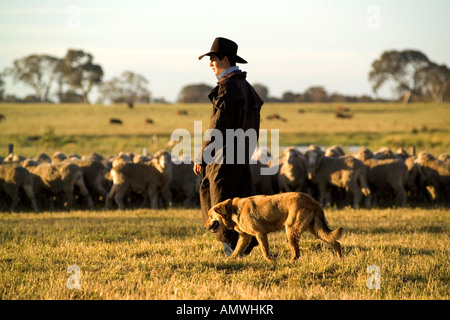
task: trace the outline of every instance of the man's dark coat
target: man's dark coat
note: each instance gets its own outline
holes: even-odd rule
[[[225,200],[236,197],[245,197],[254,195],[254,190],[252,184],[252,178],[249,165],[249,160],[254,150],[249,147],[248,138],[243,151],[235,142],[233,163],[227,163],[226,154],[231,144],[226,138],[226,129],[241,129],[245,130],[254,129],[258,138],[259,136],[260,110],[263,102],[254,89],[246,80],[246,72],[237,71],[229,74],[219,81],[217,86],[211,91],[208,97],[213,104],[213,108],[209,128],[218,130],[222,133],[223,141],[223,163],[202,163],[203,169],[203,177],[200,189],[200,199],[203,219],[204,223],[208,218],[208,210],[216,204]],[[234,249],[238,238],[237,232],[221,227],[216,234],[216,240],[230,243]],[[245,152],[245,163],[237,164],[238,154]],[[214,141],[205,141],[202,147],[203,161],[205,158],[205,148],[212,143]]]

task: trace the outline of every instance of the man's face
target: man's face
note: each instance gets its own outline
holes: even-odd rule
[[[210,66],[212,69],[215,76],[217,76],[222,72],[226,70],[230,65],[229,61],[227,57],[225,57],[221,60],[216,56],[215,55],[211,55],[210,58]]]

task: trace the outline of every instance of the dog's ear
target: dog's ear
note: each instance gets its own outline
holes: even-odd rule
[[[216,212],[218,212],[225,217],[229,214],[231,214],[232,206],[232,199],[228,199],[223,202],[222,203],[216,210]]]
[[[232,212],[232,205],[233,199],[228,199],[226,203],[225,204],[225,208],[226,212],[230,214],[231,216]]]

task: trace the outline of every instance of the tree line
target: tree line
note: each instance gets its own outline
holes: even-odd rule
[[[56,98],[58,103],[71,102],[77,102],[90,103],[89,95],[94,87],[98,86],[102,101],[109,101],[113,103],[128,103],[130,107],[136,102],[150,103],[150,92],[147,87],[148,81],[144,76],[130,71],[124,71],[119,77],[115,77],[108,81],[103,80],[104,71],[101,65],[94,62],[93,54],[80,50],[69,49],[64,57],[60,58],[45,54],[33,54],[13,61],[13,65],[3,70],[3,76],[11,77],[14,83],[20,82],[34,89],[34,94],[29,95],[22,99],[16,97],[12,95],[5,95],[3,87],[4,83],[0,73],[0,100],[11,102],[35,102],[54,103]]]
[[[302,93],[296,93],[289,91],[284,92],[280,98],[276,97],[270,96],[268,87],[260,83],[256,83],[252,85],[261,98],[266,102],[288,103],[317,102],[369,102],[386,101],[383,99],[375,99],[367,95],[357,96],[352,96],[335,93],[329,94],[323,86],[312,86],[310,87]],[[192,84],[183,87],[178,97],[178,102],[185,103],[204,103],[209,102],[207,95],[214,88],[206,84]]]
[[[96,85],[100,94],[99,102],[127,103],[131,108],[135,102],[151,103],[151,93],[148,88],[149,81],[143,75],[128,71],[124,71],[119,77],[115,77],[107,81],[103,80],[103,69],[100,64],[94,62],[93,55],[82,50],[69,49],[64,57],[60,58],[44,54],[33,54],[16,60],[0,74],[0,101],[15,102],[43,102],[50,103],[79,102],[90,103],[89,94]],[[440,65],[430,60],[424,53],[414,50],[405,50],[401,51],[391,50],[382,53],[381,57],[372,63],[368,78],[372,86],[373,91],[376,95],[379,89],[389,83],[393,84],[399,101],[409,102],[428,101],[439,103],[450,101],[450,69],[445,65]],[[285,91],[280,98],[269,96],[269,89],[263,84],[257,83],[252,85],[264,101],[286,103],[297,102],[376,102],[385,100],[364,95],[360,96],[351,96],[338,93],[328,93],[323,86],[312,86],[303,92]],[[209,102],[207,96],[212,87],[206,84],[190,84],[183,87],[178,95],[177,102],[184,103],[198,103]],[[34,89],[34,93],[22,99],[11,95],[5,95],[3,77],[11,77],[15,83],[20,82]],[[166,102],[162,99],[153,99],[153,102]]]
[[[432,101],[436,103],[442,103],[450,100],[450,69],[445,65],[440,65],[428,59],[426,55],[419,51],[412,50],[394,51],[385,51],[379,58],[373,62],[369,74],[369,80],[372,85],[373,92],[376,94],[380,88],[390,82],[394,84],[394,89],[397,94],[397,101],[410,102]],[[338,93],[328,93],[323,86],[311,86],[302,93],[289,91],[284,92],[280,98],[269,96],[269,90],[265,85],[257,83],[253,85],[255,89],[264,101],[271,102],[291,103],[312,102],[373,102],[386,101],[385,99],[373,98],[367,95],[357,96],[351,96]],[[205,84],[185,85],[178,97],[178,102],[193,103],[208,102],[207,93],[213,88]]]

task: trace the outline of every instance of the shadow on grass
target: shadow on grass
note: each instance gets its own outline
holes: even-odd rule
[[[389,245],[373,248],[375,247],[360,245],[345,245],[342,247],[343,255],[344,257],[353,253],[367,253],[375,249],[381,249],[385,252],[391,254],[397,254],[400,256],[406,256],[410,257],[417,256],[433,256],[437,254],[438,250],[427,249],[423,248],[412,248],[403,246],[395,245]]]
[[[372,228],[352,227],[344,227],[344,232],[349,234],[353,233],[354,234],[363,234],[361,235],[370,234],[388,234],[417,233],[445,234],[447,233],[446,227],[438,225],[425,225],[427,226],[415,227],[404,227],[400,226],[396,227],[376,227]]]

